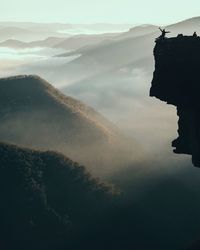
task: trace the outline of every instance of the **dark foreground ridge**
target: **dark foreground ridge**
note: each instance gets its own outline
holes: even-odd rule
[[[86,172],[84,167],[72,161],[68,158],[58,153],[50,151],[38,151],[7,144],[0,143],[0,194],[1,198],[0,217],[0,241],[1,249],[12,250],[27,250],[48,250],[81,249],[79,243],[83,238],[86,242],[89,237],[87,233],[94,225],[93,221],[97,222],[97,218],[101,219],[109,209],[113,206],[116,195],[114,193],[112,188],[94,179]]]
[[[155,70],[150,91],[150,95],[159,98],[159,99],[177,107],[177,113],[179,117],[178,130],[179,137],[171,143],[175,148],[174,152],[192,155],[192,161],[195,166],[200,167],[200,115],[199,117],[200,105],[199,97],[200,91],[200,74],[199,70],[200,54],[200,39],[195,32],[193,36],[184,36],[181,34],[176,37],[170,38],[161,38],[156,39],[156,45],[154,49],[155,65]]]

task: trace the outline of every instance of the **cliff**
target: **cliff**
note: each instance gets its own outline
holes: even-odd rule
[[[192,155],[192,161],[195,166],[200,167],[200,132],[199,128],[200,120],[199,114],[200,108],[199,96],[200,92],[200,75],[199,71],[200,53],[200,37],[196,36],[184,36],[180,34],[176,37],[170,38],[160,38],[156,39],[156,44],[154,49],[155,65],[155,69],[153,77],[152,84],[150,91],[150,95],[177,107],[177,113],[179,117],[178,130],[179,137],[171,143],[175,148],[174,152]]]

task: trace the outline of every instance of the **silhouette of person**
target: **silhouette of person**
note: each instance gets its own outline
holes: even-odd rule
[[[169,31],[164,30],[166,29],[161,29],[159,26],[159,30],[160,30],[162,34],[161,33],[160,38],[165,38],[166,34],[171,32]]]
[[[193,37],[197,37],[197,35],[196,30],[193,34]]]

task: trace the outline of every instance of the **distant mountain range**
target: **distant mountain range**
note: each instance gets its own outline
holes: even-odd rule
[[[135,36],[140,36],[149,33],[153,32],[158,27],[151,25],[144,25],[140,26],[137,26],[130,29],[129,31],[122,34],[119,31],[115,33],[109,33],[109,29],[105,34],[89,34],[71,35],[73,36],[68,38],[62,37],[49,37],[45,39],[38,41],[25,42],[12,38],[16,38],[19,35],[23,33],[31,33],[30,31],[25,29],[12,27],[4,28],[4,34],[7,30],[7,36],[9,39],[4,41],[0,43],[0,47],[20,48],[20,49],[24,48],[45,47],[49,47],[62,48],[68,50],[75,50],[92,45],[95,45],[107,41],[111,40],[111,42],[113,38],[119,39],[123,39],[124,37]],[[38,32],[41,30],[35,30],[34,28],[34,32]],[[5,35],[1,34],[2,38]],[[61,34],[58,35],[61,36]]]
[[[24,42],[12,39],[9,39],[5,41],[0,43],[0,47],[7,47],[17,49],[33,48],[38,47],[53,47],[58,44],[62,42],[65,38],[51,37],[47,37],[49,38],[40,41],[26,42]]]
[[[18,27],[15,26],[1,27],[1,23],[0,25],[0,41],[3,42],[6,40],[10,39],[15,40],[19,40],[25,42],[30,42],[36,40],[46,39],[48,37],[66,37],[68,36],[64,34],[60,34],[60,33],[55,31],[41,30],[36,30]]]
[[[96,34],[115,32],[121,32],[129,29],[133,25],[127,24],[76,24],[54,23],[41,23],[19,22],[0,22],[0,41],[4,41],[10,39],[19,40],[25,42],[29,42],[37,40],[43,40],[49,37],[68,37],[74,35],[83,34],[87,33],[92,34],[98,33]]]
[[[153,47],[155,38],[159,36],[160,32],[156,26],[147,26],[149,25],[132,28],[127,32],[120,34],[122,35],[117,36],[111,40],[108,40],[101,44],[97,44],[96,46],[88,46],[73,52],[65,55],[66,56],[73,54],[79,54],[83,55],[74,61],[67,65],[66,70],[66,74],[68,71],[68,67],[70,72],[72,72],[74,68],[81,69],[82,74],[82,78],[85,79],[92,75],[98,74],[108,70],[114,69],[117,67],[123,67],[129,64],[136,62],[141,59],[145,60],[150,56],[152,56]],[[175,24],[165,27],[171,32],[169,36],[176,36],[180,33],[183,33],[185,35],[192,35],[194,31],[200,34],[200,17],[195,18],[191,19]],[[74,75],[73,79],[69,82],[73,82],[79,79]],[[90,65],[91,70],[88,72],[88,65]]]
[[[55,37],[49,37],[43,40],[30,42],[24,42],[17,40],[13,39],[9,39],[0,43],[0,47],[7,47],[17,49],[22,49],[39,47],[60,48],[68,50],[73,50],[81,48],[85,46],[96,44],[98,44],[107,39],[117,36],[119,34],[111,33],[107,33],[109,34],[91,35],[79,35],[73,36],[69,38]]]

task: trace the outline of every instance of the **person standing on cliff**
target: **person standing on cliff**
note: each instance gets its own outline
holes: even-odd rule
[[[161,33],[160,38],[165,38],[167,33],[170,33],[170,31],[166,31],[165,29],[161,29],[159,26],[159,30],[160,30],[162,34]]]
[[[197,37],[197,35],[196,30],[193,34],[193,37]]]

